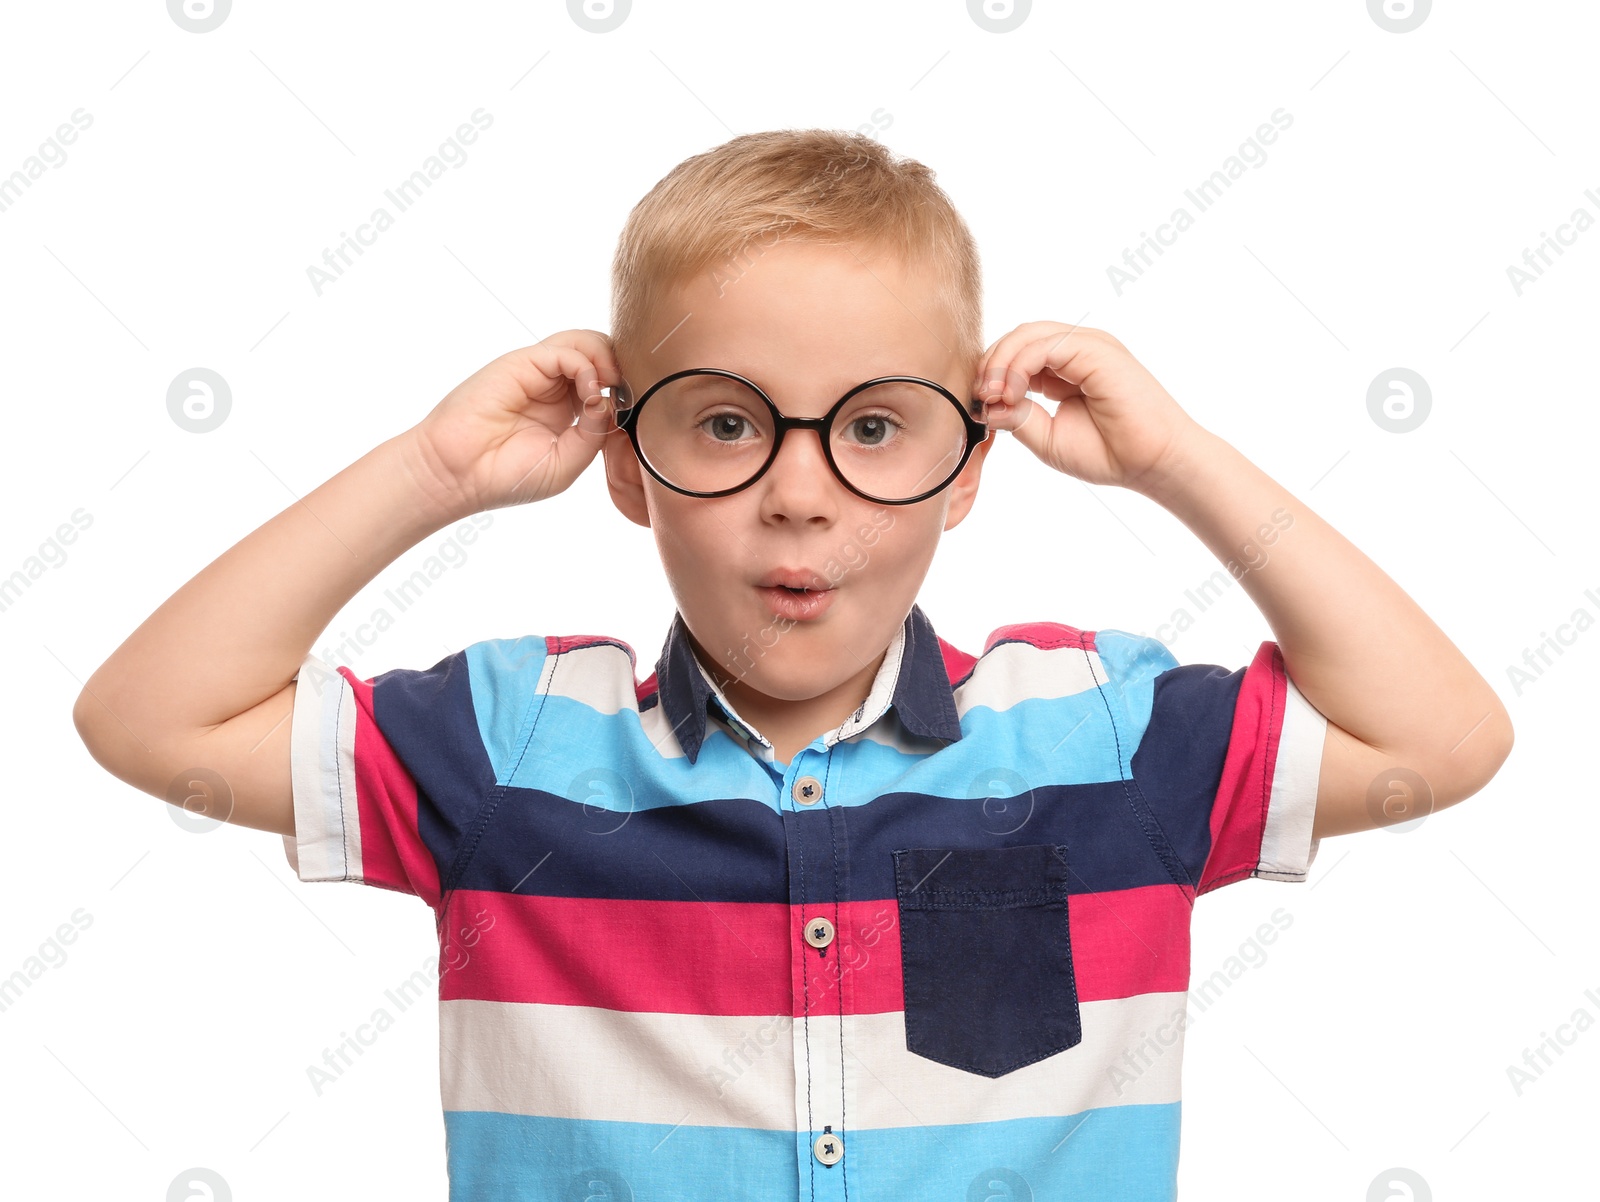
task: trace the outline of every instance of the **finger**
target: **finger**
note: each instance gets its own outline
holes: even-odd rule
[[[1048,343],[1060,340],[1086,328],[1055,322],[1029,322],[1018,326],[997,342],[987,357],[982,378],[977,382],[975,395],[984,398],[1002,394],[1008,401],[1020,398],[1028,389],[1033,372],[1023,374],[1014,369],[1013,363],[1024,346],[1041,341]]]
[[[994,364],[997,354],[1013,340],[1021,327],[1017,327],[990,344],[981,357],[971,387],[973,397],[981,398],[989,395],[991,380],[990,367]]]
[[[597,393],[585,398],[578,406],[578,419],[575,428],[587,444],[597,447],[603,444],[607,435],[618,428],[611,405],[605,397]]]
[[[1058,332],[1021,344],[1007,362],[991,365],[991,377],[998,372],[1005,385],[1006,400],[1016,400],[1032,387],[1032,381],[1044,373],[1052,373],[1071,386],[1068,395],[1076,395],[1101,359],[1103,347],[1086,327],[1064,327]]]
[[[981,352],[977,359],[976,369],[970,385],[970,395],[975,398],[979,396],[981,387],[987,380],[986,367],[995,348],[1001,340],[997,339]]]
[[[584,353],[598,369],[599,377],[603,385],[613,387],[622,381],[620,362],[616,355],[614,345],[609,336],[602,332],[588,329],[563,332],[571,336],[572,345]]]
[[[1037,401],[1025,397],[1011,407],[1004,420],[1006,424],[1002,428],[1008,428],[1012,435],[1040,459],[1049,462],[1048,458],[1050,438],[1051,416]]]
[[[528,448],[532,461],[508,491],[515,503],[523,503],[538,497],[551,496],[566,490],[605,445],[603,402],[596,406],[586,405],[584,414],[576,424],[555,432],[544,426],[530,426],[512,437]]]
[[[599,373],[590,358],[577,348],[553,336],[549,340],[511,352],[501,360],[528,400],[549,403],[563,397],[573,400],[575,406],[588,397],[600,395]]]
[[[563,376],[571,380],[579,402],[599,393],[600,389],[620,380],[620,369],[609,341],[602,333],[590,330],[564,330],[548,336],[532,346],[522,349],[535,355],[541,351],[551,358],[546,376],[553,380]],[[573,370],[576,363],[583,370]]]
[[[1078,398],[1083,395],[1080,389],[1077,385],[1063,379],[1054,373],[1049,371],[1039,374],[1033,391],[1042,392],[1049,400],[1057,402]]]

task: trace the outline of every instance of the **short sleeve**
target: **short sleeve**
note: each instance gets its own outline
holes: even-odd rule
[[[476,718],[466,651],[452,654],[426,670],[395,669],[363,681],[347,667],[334,668],[313,654],[306,658],[299,671],[291,724],[291,762],[295,834],[283,837],[286,856],[301,881],[352,881],[420,896],[435,908],[464,839],[495,783]]]
[[[1198,894],[1248,877],[1291,882],[1305,881],[1321,840],[1311,838],[1327,722],[1288,677],[1279,645],[1263,641],[1249,666],[1231,671],[1218,665],[1179,665],[1163,644],[1152,638],[1101,631],[1102,655],[1137,737],[1130,774],[1175,860],[1185,869]]]

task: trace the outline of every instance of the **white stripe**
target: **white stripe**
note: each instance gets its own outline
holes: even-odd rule
[[[1260,878],[1295,882],[1304,881],[1321,841],[1311,838],[1327,722],[1286,675],[1287,684],[1285,708],[1263,834],[1260,864],[1252,875]]]
[[[796,1130],[807,1125],[795,1102],[797,1021],[786,1017],[726,1016],[629,1012],[590,1007],[457,999],[440,1002],[441,1092],[445,1111],[481,1111],[578,1119]],[[1080,1004],[1084,1040],[1076,1046],[994,1079],[952,1068],[906,1051],[902,1013],[846,1015],[843,1060],[851,1085],[841,1120],[839,1016],[810,1018],[812,1126],[834,1123],[836,1129],[922,1126],[1060,1115],[1097,1107],[1174,1102],[1179,1099],[1187,993],[1181,990]]]
[[[996,711],[1004,711],[1021,702],[1075,695],[1108,683],[1109,679],[1098,654],[1075,647],[1041,649],[1027,643],[1011,642],[993,648],[980,659],[967,681],[954,690],[957,712],[963,715],[974,707],[983,706]]]
[[[307,656],[297,677],[296,694],[291,722],[291,777],[295,823],[295,836],[283,836],[286,856],[301,881],[361,880],[362,860],[354,765],[356,701],[348,682],[315,654]]]
[[[657,703],[648,709],[640,712],[640,726],[644,737],[664,760],[687,759],[685,754],[673,731],[664,705],[658,697]]]
[[[615,645],[607,643],[581,647],[545,658],[537,692],[580,702],[603,714],[615,714],[622,710],[637,710],[633,662],[625,651]]]

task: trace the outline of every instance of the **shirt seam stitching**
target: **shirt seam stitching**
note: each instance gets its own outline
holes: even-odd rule
[[[1172,882],[1182,890],[1191,908],[1198,893],[1196,882],[1189,880],[1186,867],[1182,865],[1143,794],[1142,788],[1134,776],[1132,762],[1134,751],[1130,749],[1126,769],[1123,764],[1120,732],[1117,725],[1115,709],[1094,672],[1086,644],[1080,640],[1079,647],[1112,725],[1117,756],[1119,777],[1125,799],[1149,846],[1168,873]],[[1152,716],[1154,701],[1154,689],[1152,684]],[[1106,673],[1109,682],[1109,668]]]
[[[474,816],[468,834],[451,865],[448,876],[441,886],[441,913],[445,909],[448,898],[458,887],[458,883],[474,857],[483,835],[520,768],[553,683],[555,674],[566,651],[562,648],[551,656],[550,685],[541,690],[535,685],[535,695],[530,701],[519,726],[516,758],[506,774],[505,783],[495,780]],[[467,666],[470,682],[470,665]]]

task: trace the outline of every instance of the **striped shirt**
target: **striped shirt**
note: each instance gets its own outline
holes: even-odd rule
[[[482,640],[424,670],[393,669],[366,680],[309,655],[301,669],[291,729],[295,835],[283,842],[300,881],[356,881],[420,896],[434,911],[439,940],[440,1070],[451,1200],[855,1200],[1088,1199],[1105,1202],[1175,1199],[1192,905],[1199,894],[1246,877],[1303,881],[1317,849],[1310,836],[1326,721],[1289,680],[1277,643],[1263,642],[1246,669],[1179,664],[1156,638],[1040,622],[999,627],[976,656],[946,643],[913,605],[859,709],[783,763],[714,684],[676,613],[655,671],[640,683],[633,648],[615,637],[565,635]]]

